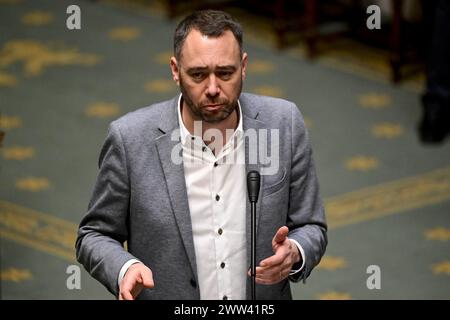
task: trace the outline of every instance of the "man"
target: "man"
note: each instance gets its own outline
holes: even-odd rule
[[[120,299],[245,299],[250,297],[250,236],[249,207],[246,191],[246,173],[256,169],[262,173],[260,194],[257,206],[257,238],[256,299],[292,299],[288,280],[297,281],[306,278],[321,259],[327,243],[325,218],[306,129],[298,109],[294,104],[284,100],[241,93],[248,58],[242,49],[242,28],[225,12],[206,10],[193,13],[178,24],[174,39],[174,55],[170,62],[173,78],[180,88],[181,95],[170,101],[162,102],[126,115],[110,125],[108,136],[101,152],[99,164],[100,170],[88,211],[81,223],[76,244],[78,259],[90,273]],[[265,150],[272,150],[268,159]],[[126,240],[128,252],[122,247]]]

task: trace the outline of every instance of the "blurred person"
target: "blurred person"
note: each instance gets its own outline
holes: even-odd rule
[[[173,78],[182,93],[171,100],[155,104],[128,114],[111,123],[99,160],[99,172],[87,213],[80,223],[76,245],[78,261],[83,264],[87,271],[119,299],[245,299],[250,297],[250,258],[249,205],[247,199],[246,172],[256,169],[263,171],[263,164],[254,162],[253,156],[262,154],[246,138],[247,132],[263,133],[272,130],[279,131],[279,140],[274,134],[264,147],[277,153],[278,168],[263,173],[258,204],[256,299],[292,299],[289,281],[305,280],[323,256],[327,243],[327,227],[309,140],[302,116],[294,103],[281,99],[241,93],[249,56],[242,49],[242,27],[229,15],[221,11],[205,10],[195,12],[180,22],[174,35],[174,56],[169,60]]]
[[[450,132],[450,2],[447,0],[436,0],[425,4],[430,6],[432,26],[431,41],[427,65],[427,73],[426,90],[422,98],[422,115],[418,130],[419,136],[422,142],[427,143],[441,143]]]

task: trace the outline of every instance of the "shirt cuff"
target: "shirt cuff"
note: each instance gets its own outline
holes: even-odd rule
[[[120,270],[118,280],[119,289],[120,288],[120,284],[123,279],[124,276],[130,266],[135,263],[139,263],[142,262],[136,259],[130,259],[124,264]]]
[[[300,268],[293,270],[290,271],[289,275],[293,275],[299,272],[303,269],[305,265],[305,261],[306,259],[304,251],[302,247],[296,240],[289,238],[287,238],[291,241],[296,245],[299,250],[301,256],[302,262],[302,266],[301,264]]]

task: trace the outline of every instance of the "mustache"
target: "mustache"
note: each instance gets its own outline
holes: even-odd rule
[[[226,99],[216,99],[218,100],[208,101],[201,101],[199,105],[202,107],[209,105],[216,105],[218,104],[225,105],[229,104],[229,101]]]

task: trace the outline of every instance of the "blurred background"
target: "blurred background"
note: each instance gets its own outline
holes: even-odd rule
[[[449,94],[448,5],[438,1],[401,0],[345,1],[230,1],[16,0],[0,0],[0,299],[110,299],[114,298],[76,262],[74,246],[77,227],[86,210],[97,173],[97,160],[110,122],[128,112],[174,96],[179,92],[171,79],[169,66],[173,33],[178,21],[194,9],[209,8],[222,9],[234,15],[244,26],[244,49],[249,53],[249,72],[243,91],[284,98],[297,104],[304,116],[310,134],[329,226],[329,243],[325,257],[306,282],[291,285],[294,299],[450,299],[450,191]],[[73,11],[66,12],[69,5],[77,5],[81,12],[80,29],[71,30],[66,25]],[[370,4],[380,9],[379,29],[367,28],[378,20],[366,11]],[[74,288],[72,276],[78,265],[81,270],[79,288]]]

